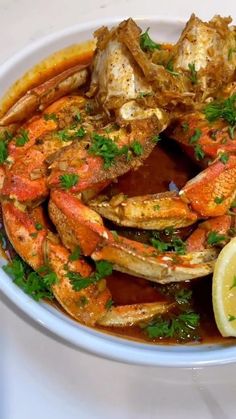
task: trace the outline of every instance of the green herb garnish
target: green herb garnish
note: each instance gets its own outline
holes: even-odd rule
[[[224,152],[220,154],[219,159],[223,164],[226,164],[228,162],[229,158],[229,154],[225,152]]]
[[[46,121],[53,120],[55,122],[59,121],[58,120],[58,119],[55,113],[50,113],[52,114],[44,114],[43,116]]]
[[[192,136],[189,140],[190,145],[191,144],[193,144],[197,143],[201,136],[202,135],[202,131],[198,128],[196,128],[193,135]]]
[[[192,297],[192,290],[183,288],[175,294],[175,298],[177,303],[181,305],[182,304],[189,304],[190,301]]]
[[[196,330],[199,326],[200,320],[199,314],[192,312],[185,312],[187,313],[182,313],[169,319],[165,319],[161,316],[156,320],[155,320],[150,324],[144,328],[145,331],[150,339],[161,338],[175,338],[179,340],[197,339]]]
[[[198,81],[197,76],[197,72],[195,67],[195,63],[189,63],[188,66],[190,73],[189,78],[192,84],[197,84]]]
[[[230,288],[229,287],[230,290],[234,288],[235,286],[236,288],[236,275],[234,275],[233,280],[233,282]]]
[[[108,311],[111,307],[112,307],[114,303],[112,299],[110,299],[106,302],[105,307]]]
[[[175,71],[174,72],[173,61],[171,60],[167,63],[166,68],[166,70],[171,74],[174,76],[179,76],[179,73]]]
[[[226,240],[226,236],[218,233],[217,231],[210,231],[207,238],[207,244],[213,246],[217,245]]]
[[[222,119],[229,123],[229,125],[234,126],[236,125],[236,93],[235,93],[227,99],[223,101],[215,101],[208,104],[204,109],[204,113],[206,118],[209,122],[213,122],[218,119]]]
[[[236,320],[236,316],[230,315],[228,315],[228,321],[230,322]]]
[[[143,153],[143,147],[141,143],[139,141],[135,140],[134,140],[130,146],[130,148],[136,156],[141,156]]]
[[[96,271],[91,274],[91,276],[87,277],[82,276],[78,273],[70,271],[67,274],[68,277],[72,285],[72,287],[75,291],[79,291],[89,286],[98,282],[102,279],[112,274],[112,264],[109,262],[103,260],[95,263],[96,265]]]
[[[184,121],[181,125],[183,130],[185,133],[188,132],[189,128],[189,123],[185,122]]]
[[[67,174],[61,175],[59,179],[60,179],[60,186],[64,189],[69,189],[76,185],[78,185],[77,184],[79,180],[79,176],[77,174],[71,173],[72,174]]]
[[[29,131],[21,129],[23,130],[20,130],[19,134],[20,134],[16,139],[16,145],[17,147],[21,147],[25,145],[29,140],[28,132]]]
[[[194,147],[195,156],[197,160],[202,160],[205,156],[205,152],[203,150],[201,145],[200,144],[196,144]]]
[[[41,230],[43,229],[43,225],[39,222],[36,222],[35,225],[36,230],[40,231]]]
[[[79,259],[80,259],[81,255],[81,250],[79,246],[77,246],[74,250],[69,257],[70,262],[71,261],[75,261]]]
[[[51,286],[57,282],[57,278],[55,273],[51,271],[47,267],[47,271],[44,270],[44,275],[42,272],[42,275],[37,272],[32,271],[30,267],[23,262],[18,256],[6,265],[2,267],[5,272],[12,278],[14,283],[18,286],[27,294],[31,296],[34,300],[38,301],[44,298],[53,299],[53,295],[51,291]]]
[[[224,201],[224,197],[217,197],[219,196],[215,197],[214,201],[216,204],[220,204]]]
[[[140,35],[140,46],[143,51],[148,52],[148,51],[152,52],[156,49],[160,50],[161,48],[160,44],[158,44],[151,39],[148,33],[150,28],[147,28],[147,29],[144,33]]]
[[[0,140],[0,164],[3,164],[6,159],[7,159],[8,155],[7,143],[3,140],[4,139]]]

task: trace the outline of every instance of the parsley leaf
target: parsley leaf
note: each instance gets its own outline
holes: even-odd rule
[[[89,153],[98,156],[102,157],[104,161],[104,168],[107,169],[112,165],[115,158],[116,157],[127,153],[127,149],[125,148],[118,148],[117,144],[110,138],[93,132],[92,137],[92,143],[89,149]]]
[[[89,286],[98,282],[107,276],[111,275],[112,271],[112,265],[111,263],[104,260],[102,260],[95,263],[96,265],[96,271],[92,273],[90,277],[84,277],[82,276],[78,273],[70,271],[67,274],[68,277],[72,285],[72,287],[75,291],[79,291]]]
[[[200,144],[196,144],[194,147],[195,156],[197,160],[202,160],[205,156],[205,152],[203,150],[201,145]]]
[[[233,126],[236,125],[236,93],[234,93],[234,94],[225,100],[223,101],[215,101],[210,103],[205,106],[204,111],[205,116],[209,122],[213,122],[218,119],[222,119],[229,123],[229,125]]]
[[[43,116],[46,121],[53,120],[55,122],[59,121],[58,120],[58,119],[55,113],[50,113],[52,114],[44,114]]]
[[[6,159],[7,159],[8,155],[7,145],[6,140],[5,142],[2,138],[0,141],[0,164],[3,164]]]
[[[181,125],[184,132],[186,133],[189,129],[189,123],[185,122],[184,121]]]
[[[233,53],[236,53],[236,48],[231,48],[233,47],[229,48],[228,53],[228,61],[231,61],[233,56]]]
[[[195,63],[189,63],[188,66],[190,73],[189,78],[192,83],[193,84],[197,84],[198,81],[197,76],[197,72],[195,67]]]
[[[156,49],[159,49],[160,51],[161,47],[160,44],[158,44],[151,39],[148,33],[148,32],[150,28],[147,28],[147,29],[144,33],[140,35],[140,46],[142,50],[146,52],[148,51],[152,52]]]
[[[53,295],[51,291],[51,286],[56,283],[57,279],[56,274],[48,268],[46,274],[42,275],[34,271],[27,265],[18,257],[16,257],[10,262],[6,265],[2,267],[5,272],[12,278],[14,283],[18,286],[27,294],[31,296],[34,300],[38,301],[43,298],[53,299]]]
[[[212,230],[214,231],[209,232],[207,239],[207,244],[212,246],[220,244],[221,242],[226,240],[226,236],[218,233],[219,232]]]
[[[141,156],[143,153],[143,147],[141,143],[139,141],[135,140],[134,140],[130,146],[131,149],[136,156]]]
[[[193,135],[192,136],[189,140],[190,145],[191,144],[195,144],[200,138],[202,134],[202,131],[198,128],[196,128]]]
[[[224,201],[224,197],[217,197],[219,196],[215,197],[214,201],[216,204],[220,204]]]
[[[183,288],[175,294],[175,298],[178,304],[188,304],[192,297],[192,290]]]
[[[105,307],[108,311],[111,307],[112,307],[114,303],[112,299],[110,299],[106,302]]]
[[[219,160],[224,164],[226,164],[228,162],[229,158],[229,154],[225,152],[224,152],[220,154]]]
[[[77,246],[74,250],[69,257],[70,262],[71,261],[75,261],[79,259],[80,259],[81,255],[81,250],[79,246]]]
[[[235,286],[236,288],[236,275],[234,275],[233,280],[233,282],[230,288],[228,289],[230,290],[234,288]]]
[[[153,142],[157,144],[161,139],[161,137],[157,134],[158,135],[154,135],[152,139]]]
[[[35,225],[36,230],[40,231],[41,230],[43,229],[43,225],[39,222],[36,222]]]
[[[16,138],[16,145],[17,147],[21,147],[25,145],[29,140],[28,132],[29,131],[21,129],[19,133],[21,134]]]
[[[77,184],[79,180],[79,176],[77,174],[71,173],[72,174],[67,174],[61,175],[59,179],[60,179],[60,186],[64,189],[69,189],[76,185],[78,185]]]
[[[171,60],[170,59],[166,66],[166,70],[171,74],[174,76],[179,76],[179,73],[175,71],[174,72],[173,61]]]
[[[185,312],[187,313],[182,313],[169,319],[166,319],[161,316],[155,320],[150,324],[144,328],[147,335],[150,339],[161,338],[174,338],[180,340],[184,340],[195,339],[199,337],[195,335],[196,330],[199,326],[200,318],[198,314],[194,312]]]
[[[228,315],[228,321],[231,321],[229,322],[236,320],[236,316],[232,315]]]

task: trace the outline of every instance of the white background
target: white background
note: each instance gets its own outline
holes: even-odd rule
[[[236,365],[203,369],[183,370],[140,367],[124,365],[97,358],[80,352],[51,336],[21,313],[3,297],[0,296],[0,419],[68,419],[83,418],[108,419],[171,418],[232,419],[236,417]],[[83,21],[112,16],[123,15],[132,17],[154,15],[187,18],[193,11],[203,18],[210,18],[215,12],[236,17],[236,5],[234,0],[199,0],[195,2],[188,0],[161,0],[76,0],[0,0],[0,64],[30,42],[57,30]]]

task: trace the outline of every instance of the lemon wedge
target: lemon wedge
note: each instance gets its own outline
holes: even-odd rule
[[[219,255],[214,269],[212,289],[213,307],[216,324],[223,337],[231,336],[236,337],[236,238],[234,238],[223,248]]]

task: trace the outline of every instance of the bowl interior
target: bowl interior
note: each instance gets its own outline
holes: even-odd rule
[[[158,366],[165,366],[188,367],[219,364],[236,361],[236,345],[155,345],[140,343],[106,334],[84,326],[74,321],[46,303],[36,303],[19,289],[1,269],[0,274],[0,288],[8,297],[14,303],[31,317],[49,330],[84,350],[112,359],[129,363]],[[91,39],[94,30],[103,25],[112,25],[123,19],[121,18],[85,23],[59,32],[30,45],[2,65],[0,71],[0,91],[3,93],[28,70],[41,60],[56,51],[75,43],[79,43]],[[144,29],[150,26],[150,34],[155,40],[170,42],[176,41],[185,23],[175,20],[167,20],[153,17],[151,18],[141,18],[137,19],[140,26]],[[5,263],[4,259],[0,259],[1,266]]]

